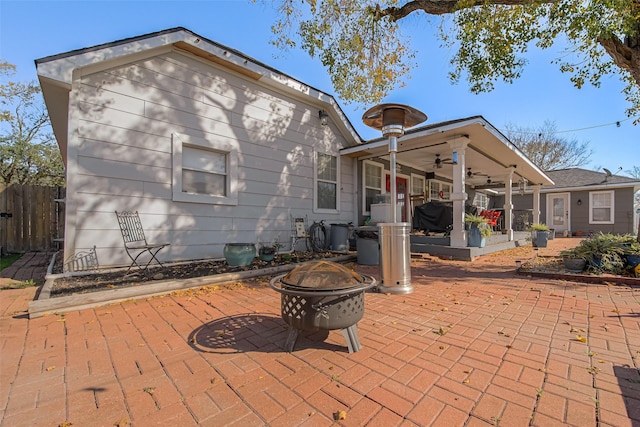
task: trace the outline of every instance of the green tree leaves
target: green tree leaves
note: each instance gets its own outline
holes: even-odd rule
[[[0,182],[9,183],[48,185],[53,186],[64,185],[64,169],[61,155],[51,132],[48,115],[41,98],[39,86],[34,82],[27,83],[10,81],[9,79],[15,72],[15,66],[6,62],[0,62],[0,76],[2,80],[0,87]]]

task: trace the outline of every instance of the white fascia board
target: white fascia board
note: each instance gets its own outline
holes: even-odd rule
[[[183,31],[179,31],[119,44],[107,45],[100,49],[89,49],[85,52],[81,52],[75,55],[71,54],[61,56],[60,58],[43,61],[37,63],[37,75],[44,77],[70,85],[74,77],[74,71],[86,67],[96,64],[107,62],[112,65],[114,60],[120,58],[127,57],[126,62],[130,60],[131,55],[145,51],[150,51],[161,47],[168,46],[178,41],[182,41],[190,35]]]
[[[475,121],[480,124],[486,129],[495,137],[499,140],[523,161],[524,161],[529,168],[533,169],[536,173],[540,175],[542,179],[547,182],[543,182],[540,184],[547,185],[553,185],[554,183],[552,179],[548,176],[536,165],[530,161],[526,155],[521,151],[498,130],[485,120],[480,120],[476,119]]]

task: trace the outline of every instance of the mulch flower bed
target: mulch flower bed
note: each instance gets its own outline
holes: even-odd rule
[[[125,275],[127,268],[114,272],[98,272],[86,275],[56,278],[51,289],[50,297],[57,297],[80,293],[94,292],[103,290],[135,286],[168,280],[179,280],[228,273],[256,270],[304,262],[316,259],[334,258],[337,254],[330,252],[296,252],[291,254],[277,255],[273,261],[265,262],[256,257],[249,266],[230,266],[224,261],[209,261],[191,262],[182,264],[166,265],[162,268],[158,267],[150,268],[147,274],[141,274]],[[57,257],[52,273],[57,274],[62,273],[62,263]],[[132,268],[131,272],[136,273]]]

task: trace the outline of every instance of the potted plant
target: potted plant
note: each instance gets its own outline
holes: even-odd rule
[[[278,236],[269,244],[261,244],[259,241],[259,249],[258,254],[260,259],[267,262],[273,261],[278,250],[281,246],[278,241]]]
[[[543,247],[541,248],[547,247],[547,244],[549,228],[546,224],[540,223],[535,223],[531,225],[530,230],[532,234],[532,245],[535,247]]]
[[[484,233],[488,233],[490,236],[491,231],[486,225],[487,219],[481,216],[477,215],[469,214],[465,214],[465,222],[468,226],[468,247],[484,247],[486,240],[487,235],[483,237],[482,230],[485,229]]]
[[[585,268],[590,255],[581,245],[579,245],[573,248],[561,251],[560,255],[563,259],[564,268],[569,272],[578,273],[582,272]]]
[[[640,241],[638,241],[636,237],[629,235],[625,235],[623,245],[623,254],[625,258],[627,267],[637,273],[640,273]]]
[[[624,271],[624,260],[625,244],[626,240],[624,236],[601,232],[582,241],[579,245],[584,252],[587,262],[588,269],[605,273],[620,274]]]

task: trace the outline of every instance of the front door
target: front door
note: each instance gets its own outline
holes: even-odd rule
[[[561,194],[551,194],[547,195],[547,224],[549,228],[553,228],[557,232],[568,231],[570,226],[569,221],[569,193],[563,193]]]
[[[408,180],[405,178],[401,178],[396,175],[396,187],[397,195],[396,206],[400,206],[401,218],[401,222],[407,222],[406,202],[408,199]],[[390,193],[390,174],[386,174],[386,191]]]

